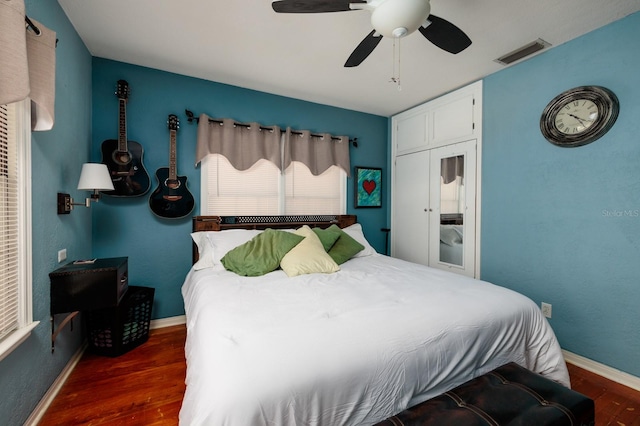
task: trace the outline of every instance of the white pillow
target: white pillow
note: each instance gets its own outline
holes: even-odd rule
[[[285,273],[290,277],[306,274],[317,273],[332,273],[340,270],[339,266],[326,252],[319,238],[309,226],[305,225],[294,232],[295,234],[306,237],[286,254],[280,262],[280,266]]]
[[[260,230],[231,229],[233,230],[197,232],[191,234],[192,238],[198,247],[199,255],[199,261],[192,267],[197,270],[221,265],[221,259],[232,249],[247,242],[264,231]]]
[[[197,246],[199,255],[198,258],[199,259],[193,266],[194,270],[199,270],[214,266],[213,261],[213,249],[210,244],[206,236],[206,232],[195,232],[190,235]]]
[[[363,257],[372,255],[377,253],[376,251],[369,243],[366,239],[363,233],[361,224],[356,223],[352,225],[342,229],[345,232],[365,247],[364,249],[354,255],[353,258]]]

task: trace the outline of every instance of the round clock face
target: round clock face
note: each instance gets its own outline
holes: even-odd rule
[[[589,99],[578,99],[568,103],[562,107],[555,117],[554,123],[556,128],[562,133],[569,135],[575,135],[584,132],[592,126],[596,121],[599,115],[597,105]]]
[[[619,106],[616,96],[610,90],[597,86],[581,86],[562,93],[554,98],[547,106],[543,112],[540,121],[541,132],[548,141],[556,145],[566,147],[574,147],[584,145],[594,141],[602,136],[610,129],[617,118]]]

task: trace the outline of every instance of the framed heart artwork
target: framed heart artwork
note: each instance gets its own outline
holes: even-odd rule
[[[355,208],[380,208],[382,205],[381,199],[382,193],[382,168],[366,167],[355,167]]]

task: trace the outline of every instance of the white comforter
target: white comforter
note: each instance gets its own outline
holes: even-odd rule
[[[189,273],[182,289],[187,317],[187,386],[180,414],[181,425],[279,426],[284,425],[353,425],[372,424],[506,363],[512,361],[569,387],[569,377],[558,343],[548,323],[534,303],[522,295],[495,285],[381,255],[353,259],[341,265],[342,270],[334,274],[315,274],[289,278],[280,270],[258,278],[241,277],[218,267]]]

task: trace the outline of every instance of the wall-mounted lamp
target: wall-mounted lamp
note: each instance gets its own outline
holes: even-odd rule
[[[82,167],[81,175],[78,184],[77,190],[84,190],[93,191],[90,198],[86,198],[85,203],[75,203],[69,194],[57,193],[57,214],[69,214],[75,205],[83,205],[89,208],[91,201],[99,201],[100,195],[99,191],[106,191],[115,190],[111,180],[107,166],[99,163],[85,163]]]

